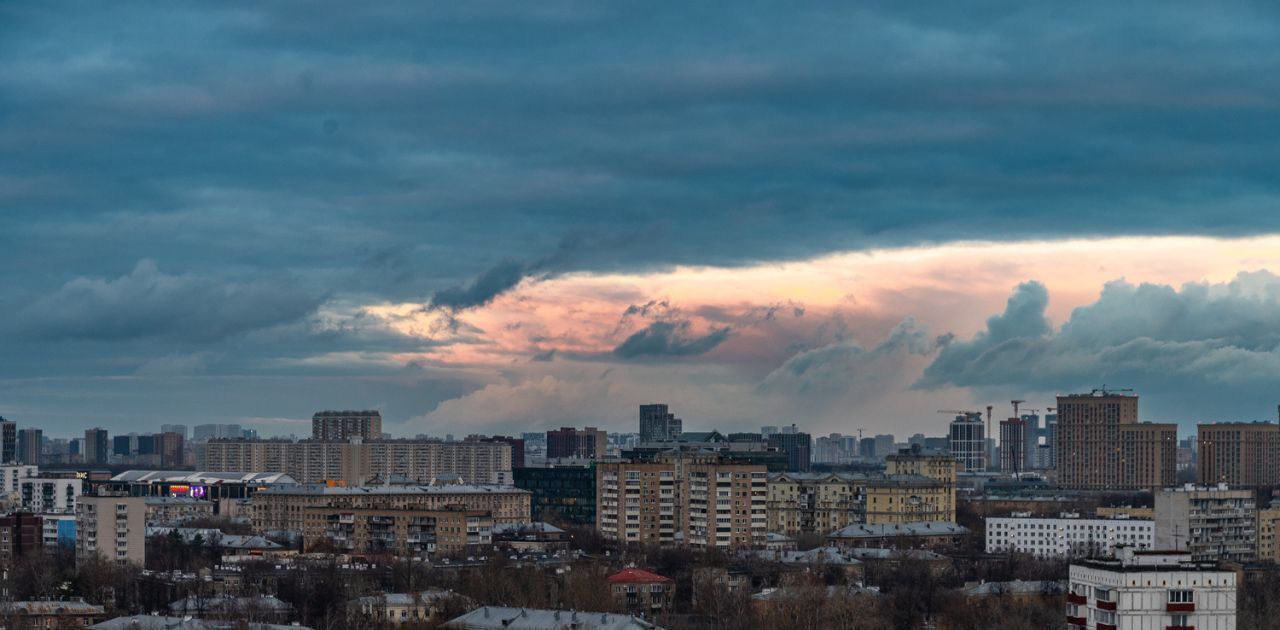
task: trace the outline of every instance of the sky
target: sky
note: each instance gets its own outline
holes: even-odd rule
[[[378,408],[393,435],[519,432],[573,425],[635,431],[637,404],[666,401],[691,429],[745,430],[793,422],[812,433],[942,433],[949,416],[939,410],[1052,406],[1055,393],[1133,387],[1144,420],[1179,422],[1189,434],[1197,421],[1274,419],[1280,397],[1280,46],[1280,9],[1268,3],[944,3],[386,2],[363,7],[346,3],[80,4],[2,3],[0,15],[0,416],[62,436],[100,425],[116,432],[157,430],[160,424],[242,423],[266,434],[305,434],[317,409]]]

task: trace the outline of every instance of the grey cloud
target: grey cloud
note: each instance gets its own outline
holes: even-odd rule
[[[1241,273],[1227,283],[1187,283],[1179,289],[1165,285],[1108,282],[1096,302],[1076,308],[1062,327],[1055,330],[1044,315],[1048,293],[1040,283],[1025,283],[1016,289],[1003,314],[990,318],[986,329],[968,340],[948,343],[915,385],[923,389],[949,386],[973,387],[994,392],[1055,392],[1106,384],[1131,386],[1160,400],[1158,409],[1181,419],[1229,396],[1234,402],[1256,399],[1260,389],[1272,390],[1280,373],[1280,279],[1268,271]]]
[[[553,348],[533,355],[530,360],[534,362],[549,362],[554,360],[556,353],[556,349]]]
[[[839,397],[854,391],[873,390],[901,380],[904,367],[904,357],[911,355],[926,356],[933,353],[946,338],[931,336],[927,328],[910,316],[895,326],[886,339],[870,349],[851,341],[841,341],[817,348],[800,352],[789,358],[764,378],[757,386],[759,392],[792,395],[821,394],[828,397]]]
[[[502,293],[516,286],[527,274],[526,266],[520,262],[508,260],[500,263],[483,273],[468,285],[453,287],[436,292],[430,300],[430,307],[460,311],[485,305]]]
[[[717,329],[703,336],[690,335],[688,321],[658,321],[631,335],[613,350],[614,356],[625,359],[648,357],[677,357],[701,355],[715,348],[728,338],[730,331],[728,327]]]
[[[79,277],[68,282],[55,292],[38,298],[16,315],[17,331],[51,339],[125,340],[155,337],[165,337],[185,341],[210,342],[255,330],[294,322],[315,311],[324,297],[298,286],[296,279],[280,275],[247,282],[222,281],[207,277],[164,274],[152,260],[142,260],[128,274],[112,279]]]

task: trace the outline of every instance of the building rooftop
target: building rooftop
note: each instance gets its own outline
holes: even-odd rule
[[[834,547],[821,547],[805,551],[788,551],[758,550],[753,553],[759,559],[787,564],[802,564],[807,565],[812,564],[841,565],[848,566],[862,563],[844,550]]]
[[[628,568],[606,577],[609,583],[665,583],[672,582],[672,579],[655,573],[640,569],[634,568]]]
[[[111,478],[112,482],[193,484],[202,485],[215,485],[223,483],[282,484],[297,484],[296,480],[284,473],[261,472],[208,472],[174,471],[130,470],[118,474]]]
[[[964,587],[961,592],[964,596],[971,597],[1010,595],[1033,595],[1044,594],[1049,595],[1061,593],[1065,590],[1063,582],[1057,581],[1025,581],[1015,580],[1005,582],[984,582]]]
[[[564,534],[564,530],[544,522],[532,522],[530,523],[505,523],[495,524],[492,529],[493,535],[506,534]]]
[[[387,593],[357,598],[354,602],[361,605],[392,606],[430,605],[437,601],[457,596],[453,591],[440,589],[429,589],[424,591],[412,594],[406,593]]]
[[[273,487],[262,490],[257,495],[310,495],[333,496],[369,495],[424,494],[490,494],[497,493],[520,494],[532,494],[530,491],[516,488],[512,486],[494,485],[451,484],[438,486],[422,485],[361,486],[357,487],[333,486],[318,484]]]
[[[855,524],[828,534],[828,538],[875,538],[901,536],[907,537],[915,536],[959,535],[968,533],[968,529],[954,522],[914,522],[898,524]]]
[[[548,630],[566,628],[577,630],[661,630],[658,626],[633,616],[614,613],[588,612],[485,606],[453,619],[441,626],[445,628],[472,630]]]
[[[93,630],[227,630],[231,628],[238,630],[313,630],[307,626],[273,624],[252,622],[244,623],[238,622],[233,626],[225,621],[195,619],[188,617],[175,617],[152,615],[137,615],[128,617],[119,617],[90,626]]]
[[[36,601],[23,601],[5,602],[0,605],[0,611],[17,615],[45,616],[58,615],[91,616],[102,616],[105,611],[102,606],[90,604],[80,600],[40,600]]]

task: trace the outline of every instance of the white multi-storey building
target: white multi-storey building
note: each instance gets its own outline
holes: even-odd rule
[[[1039,557],[1077,557],[1114,555],[1117,545],[1123,545],[1139,549],[1150,549],[1154,547],[1155,527],[1153,520],[1118,518],[1082,518],[1077,513],[1063,513],[1057,518],[1032,517],[1029,513],[1016,513],[1009,517],[989,517],[985,520],[987,553],[1016,552],[1032,554]]]
[[[82,482],[78,479],[40,478],[35,477],[20,479],[17,495],[22,509],[43,514],[74,514],[76,510],[76,501],[82,492]]]
[[[1237,576],[1233,571],[1218,570],[1211,564],[1192,562],[1190,553],[1171,551],[1138,551],[1121,547],[1116,559],[1082,561],[1071,565],[1069,572],[1070,583],[1067,596],[1066,617],[1068,630],[1236,630]]]
[[[24,479],[35,477],[38,475],[38,466],[34,465],[20,465],[8,464],[0,467],[0,491],[7,495],[15,494],[19,489],[20,482]]]
[[[83,495],[77,505],[76,532],[76,552],[78,562],[82,562],[94,556],[123,563],[145,565],[146,517],[145,497],[106,495]]]
[[[1167,488],[1155,494],[1154,509],[1156,529],[1156,544],[1159,548],[1190,551],[1196,561],[1210,561],[1225,560],[1239,562],[1252,562],[1257,556],[1257,507],[1253,490],[1232,490],[1225,484],[1209,487],[1199,487],[1189,484],[1179,488]]]

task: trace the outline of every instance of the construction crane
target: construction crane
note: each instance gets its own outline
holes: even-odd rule
[[[938,413],[943,414],[950,414],[959,416],[962,415],[970,418],[975,417],[981,419],[982,415],[983,415],[981,411],[952,410],[951,410],[938,410]]]
[[[1014,410],[1013,418],[1020,418],[1019,411],[1019,405],[1027,401],[1020,399],[1010,401]]]
[[[1135,391],[1131,388],[1118,388],[1112,389],[1103,384],[1102,388],[1096,388],[1091,391],[1091,395],[1096,396],[1100,394],[1103,396],[1107,396],[1114,393],[1127,392]]]

